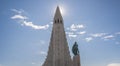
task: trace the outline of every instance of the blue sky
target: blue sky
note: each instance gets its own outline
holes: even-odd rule
[[[71,53],[71,48],[76,40],[79,46],[79,47],[81,59],[81,65],[84,66],[120,66],[120,15],[120,1],[118,0],[68,0],[39,0],[0,0],[0,66],[41,66],[45,59],[47,54],[50,39],[52,24],[52,22],[54,15],[55,10],[58,4],[60,7],[64,12],[63,17],[64,21],[64,25],[69,45],[69,49]],[[73,56],[72,52],[70,56]]]

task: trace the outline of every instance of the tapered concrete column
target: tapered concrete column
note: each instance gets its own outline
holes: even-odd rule
[[[46,60],[45,61],[42,66],[72,66],[72,62],[70,54],[68,45],[66,36],[64,28],[64,24],[62,16],[60,12],[60,11],[59,7],[57,7],[53,22],[52,32],[51,35],[49,48]]]

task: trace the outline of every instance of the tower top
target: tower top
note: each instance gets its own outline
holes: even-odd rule
[[[58,5],[54,16],[54,20],[59,19],[63,20],[60,10],[59,6]]]

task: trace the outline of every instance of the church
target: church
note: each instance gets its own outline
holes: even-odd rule
[[[80,57],[78,49],[78,46],[76,42],[75,43],[73,46],[72,50],[74,55],[73,58],[71,58],[69,49],[67,40],[64,28],[64,23],[60,10],[58,5],[54,16],[53,23],[52,31],[49,45],[48,53],[46,58],[42,66],[81,66],[80,61]]]

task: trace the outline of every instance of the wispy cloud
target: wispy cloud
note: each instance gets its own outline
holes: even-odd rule
[[[19,14],[23,13],[25,11],[22,9],[18,9],[20,10],[15,9],[11,9],[11,11],[12,11]]]
[[[82,29],[86,27],[82,24],[71,24],[68,28],[67,26],[67,31],[69,31],[65,33],[67,34],[69,38],[75,38],[79,36],[80,35],[82,35],[86,33],[85,29],[84,31],[82,30],[81,32],[81,28]]]
[[[84,39],[88,42],[89,42],[93,40],[93,38],[92,37],[88,37]]]
[[[120,66],[120,63],[110,63],[112,64],[108,64],[107,66]]]
[[[80,31],[82,32],[77,32],[77,34],[82,35],[86,33],[86,31]]]
[[[105,36],[102,38],[105,40],[112,39],[116,36],[110,35]]]
[[[118,36],[116,35],[120,35],[120,32],[116,32],[116,33],[110,35],[109,33],[90,33],[92,34],[89,33],[85,30],[86,26],[82,24],[72,24],[68,27],[67,28],[67,32],[66,33],[69,38],[77,38],[78,37],[79,38],[81,36],[78,35],[85,35],[83,36],[82,36],[83,40],[84,38],[86,42],[89,42],[95,39],[95,38],[99,38],[103,40],[110,40],[116,37]],[[36,30],[44,30],[48,29],[53,22],[47,23],[49,24],[41,25],[33,24],[35,23],[29,20],[30,18],[25,15],[24,14],[25,11],[22,9],[19,10],[15,9],[11,9],[11,11],[12,11],[16,14],[12,16],[11,17],[12,20],[16,20],[18,22],[23,26],[29,27]]]
[[[102,40],[115,40],[116,37],[119,37],[115,35],[120,35],[120,32],[116,32],[111,34],[111,33],[106,32],[102,32],[98,33],[100,32],[94,33],[90,33],[88,32],[84,29],[82,29],[86,27],[83,25],[83,27],[81,23],[81,27],[78,27],[78,24],[77,26],[74,24],[73,24],[69,27],[71,28],[67,28],[68,33],[67,31],[66,33],[69,38],[80,38],[86,41],[87,42],[89,42],[93,40],[99,40],[99,39]],[[78,30],[78,28],[81,28],[81,30]],[[83,36],[80,36],[81,35]],[[86,39],[86,37],[87,37],[87,38]],[[96,38],[97,38],[98,39],[96,39]],[[115,43],[116,45],[116,42]],[[118,42],[117,43],[118,45]]]
[[[78,35],[73,32],[66,32],[67,36],[70,38],[76,38],[77,36]]]
[[[25,16],[22,16],[21,14],[17,14],[13,16],[12,15],[11,19],[19,19],[24,20],[29,18]]]
[[[22,24],[26,26],[32,27],[34,29],[41,29],[39,30],[43,29],[44,29],[44,30],[49,28],[49,25],[47,24],[42,26],[33,24],[32,22],[23,21],[23,23]]]
[[[106,35],[108,33],[94,33],[96,34],[91,34],[92,37],[102,37]]]
[[[69,34],[68,37],[71,38],[76,38],[78,36],[74,34]]]
[[[78,25],[72,24],[70,28],[76,29],[77,28],[84,28],[85,26],[81,24],[76,24]]]
[[[66,32],[66,34],[70,35],[74,34],[74,32]]]
[[[20,22],[21,25],[25,26],[30,27],[37,30],[45,30],[49,28],[49,24],[43,25],[36,25],[32,23],[34,22],[29,21],[27,16],[23,15],[24,10],[20,10],[12,9],[13,12],[16,12],[16,14],[11,17],[11,19],[16,20],[19,22]]]
[[[72,24],[71,26],[67,28],[67,30],[76,31],[79,29],[82,29],[86,27],[82,24]]]

